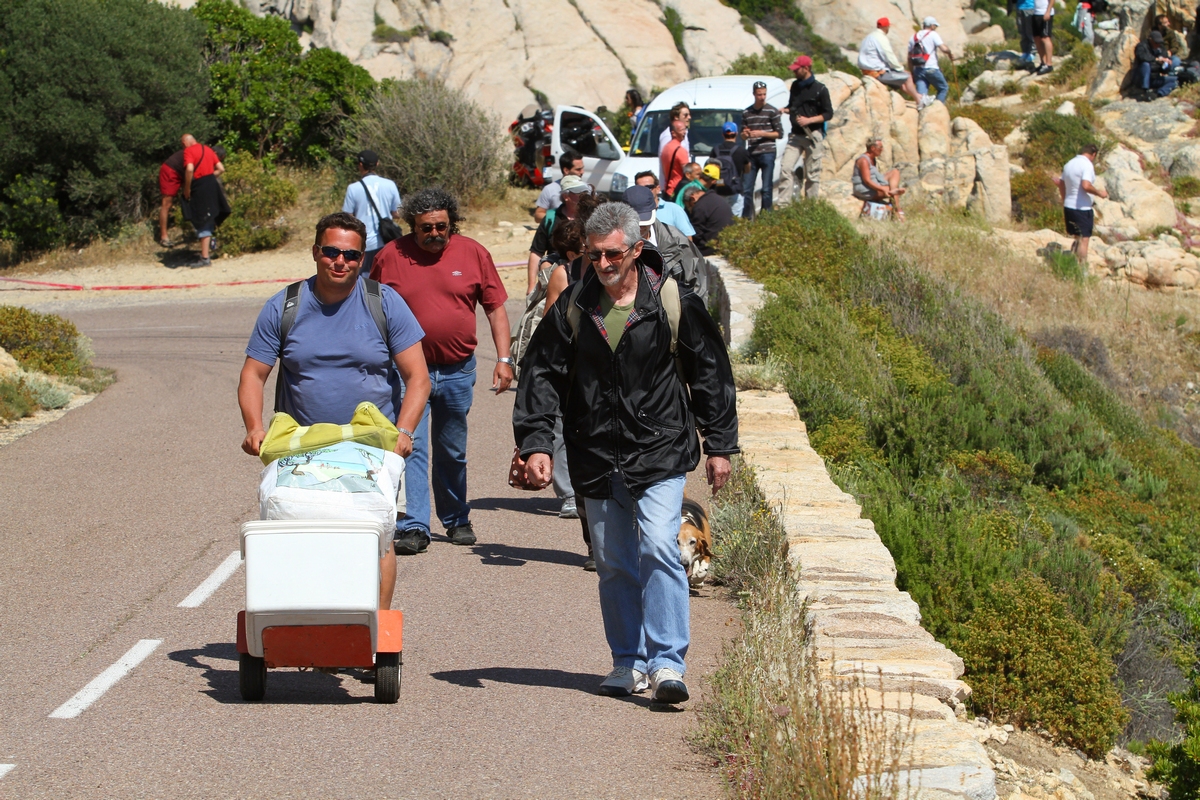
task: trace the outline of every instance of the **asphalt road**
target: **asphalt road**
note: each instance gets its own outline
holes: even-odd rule
[[[237,549],[239,523],[256,518],[259,460],[243,455],[235,387],[246,341],[261,300],[237,300],[101,307],[69,314],[94,341],[98,363],[117,368],[120,379],[93,402],[0,449],[0,797],[711,797],[721,794],[719,779],[684,741],[695,724],[694,702],[736,617],[731,605],[710,597],[693,598],[689,684],[694,700],[675,713],[651,711],[647,698],[607,699],[593,694],[610,664],[599,617],[594,574],[581,571],[585,552],[576,522],[558,520],[553,495],[517,493],[504,483],[511,449],[512,392],[498,398],[486,391],[495,353],[481,323],[480,379],[470,420],[469,483],[478,545],[457,548],[438,536],[425,555],[401,559],[395,605],[405,611],[403,686],[397,706],[378,706],[360,673],[270,672],[265,702],[244,704],[238,693],[235,617],[244,600],[244,571],[239,569],[196,609],[177,606]],[[145,640],[146,657],[76,717],[49,716]],[[703,485],[692,475],[688,494],[702,497]]]

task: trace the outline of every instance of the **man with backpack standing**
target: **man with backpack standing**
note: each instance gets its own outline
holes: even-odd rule
[[[615,202],[598,207],[586,224],[586,252],[594,270],[561,295],[535,331],[525,358],[513,416],[514,435],[532,483],[545,486],[551,481],[554,421],[561,413],[572,484],[584,503],[599,579],[600,606],[613,669],[598,686],[599,695],[621,697],[651,689],[653,702],[676,704],[690,699],[684,679],[689,641],[689,589],[677,546],[686,474],[698,465],[701,450],[696,431],[703,433],[707,478],[715,493],[727,482],[731,470],[729,457],[738,451],[735,388],[724,342],[703,301],[666,277],[657,251],[642,239],[638,214],[626,204]]]
[[[238,388],[238,401],[247,434],[241,446],[247,454],[258,455],[266,433],[263,422],[264,385],[277,359],[280,363],[275,411],[287,413],[303,426],[319,423],[347,424],[360,402],[371,401],[400,431],[395,452],[405,458],[411,454],[414,434],[429,395],[430,383],[421,344],[423,331],[405,301],[391,288],[359,279],[359,267],[366,234],[363,223],[346,212],[327,215],[318,222],[312,254],[317,267],[315,276],[275,294],[261,310],[248,346]],[[396,560],[391,552],[381,560],[380,608],[390,608],[395,584]]]
[[[386,246],[375,260],[370,277],[393,288],[409,305],[426,334],[422,344],[431,384],[429,399],[417,428],[405,478],[407,511],[397,523],[396,554],[413,555],[425,551],[430,541],[430,483],[438,516],[452,545],[476,544],[467,497],[467,417],[472,404],[476,377],[476,308],[483,307],[498,356],[490,385],[496,396],[504,393],[512,382],[511,331],[504,303],[508,297],[490,254],[481,244],[459,233],[458,201],[441,188],[425,188],[413,194],[405,201],[404,216],[411,232]]]
[[[365,253],[359,270],[364,274],[369,274],[374,256],[384,245],[400,236],[402,232],[395,221],[401,204],[401,197],[397,186],[393,181],[373,173],[380,159],[373,150],[362,150],[356,158],[360,172],[360,180],[350,183],[346,190],[342,211],[353,215],[364,224],[366,231]]]
[[[909,45],[909,56],[913,69],[914,83],[919,94],[926,97],[931,84],[936,90],[936,100],[944,104],[948,93],[948,83],[940,68],[938,53],[942,52],[952,59],[952,54],[936,30],[939,26],[936,18],[929,16],[924,18],[922,30],[914,34]]]
[[[733,217],[741,217],[744,204],[744,184],[748,163],[748,155],[738,137],[738,124],[732,121],[728,121],[723,124],[723,140],[714,147],[712,157],[720,163],[720,171],[725,191],[719,193],[728,201]]]
[[[804,195],[810,199],[818,196],[824,148],[825,124],[834,116],[830,95],[824,84],[816,80],[812,70],[813,63],[811,57],[800,54],[789,67],[795,77],[791,87],[788,106],[780,110],[790,115],[791,133],[783,155],[780,182],[778,193],[781,204],[789,204],[793,199],[797,188],[796,173],[798,167],[804,170]]]

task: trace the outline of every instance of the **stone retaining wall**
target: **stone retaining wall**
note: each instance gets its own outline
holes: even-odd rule
[[[990,800],[996,797],[995,772],[973,726],[967,723],[963,702],[971,691],[960,679],[964,662],[920,626],[920,610],[910,596],[895,587],[896,570],[892,557],[854,499],[833,483],[819,455],[810,447],[806,429],[788,395],[779,392],[747,391],[738,393],[740,440],[744,458],[755,467],[757,478],[769,506],[777,511],[788,535],[789,558],[797,573],[797,590],[807,598],[817,654],[834,676],[864,676],[871,704],[909,717],[913,742],[902,762],[909,770],[900,777],[914,789],[909,796],[922,799],[963,798]],[[732,350],[743,346],[752,330],[754,310],[761,304],[764,289],[718,258],[710,259],[711,306],[718,313]]]

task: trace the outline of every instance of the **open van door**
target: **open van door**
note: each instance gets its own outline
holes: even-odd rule
[[[551,141],[552,166],[545,171],[550,178],[557,179],[562,176],[558,166],[558,159],[565,149],[574,150],[583,156],[585,168],[583,180],[594,187],[598,193],[609,191],[615,167],[624,155],[617,139],[598,116],[581,108],[568,106],[558,106],[555,110],[555,115]]]

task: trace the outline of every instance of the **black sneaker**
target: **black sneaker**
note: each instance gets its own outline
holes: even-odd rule
[[[415,555],[425,551],[429,544],[431,538],[418,528],[412,528],[396,532],[393,544],[395,553],[402,556]]]
[[[471,524],[468,523],[464,525],[451,527],[447,531],[447,535],[451,543],[457,545],[474,545],[477,540]]]

